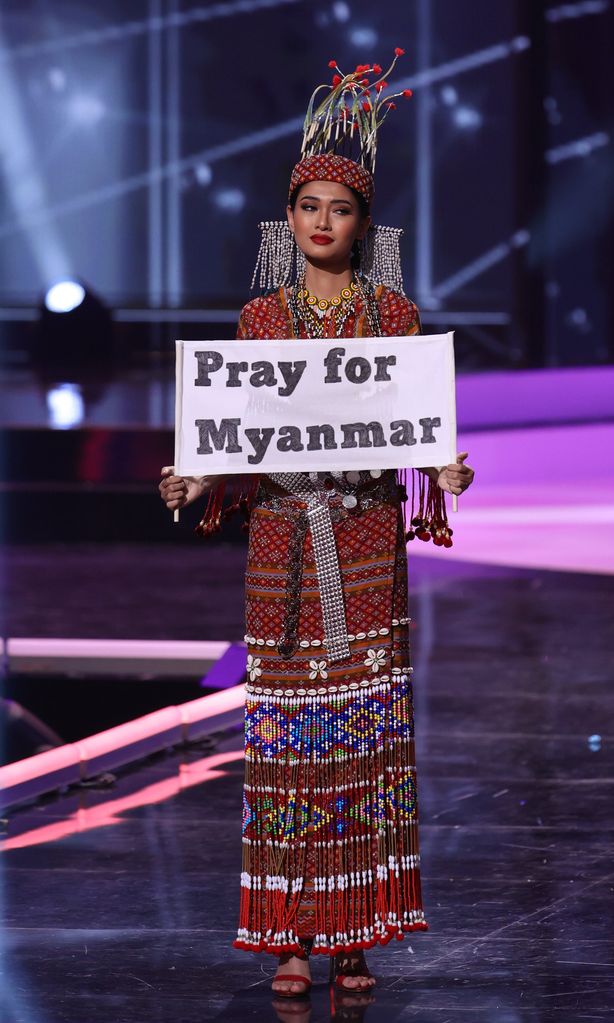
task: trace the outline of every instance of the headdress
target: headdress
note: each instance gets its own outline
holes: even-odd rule
[[[352,73],[343,75],[334,59],[328,65],[334,72],[332,83],[319,85],[311,96],[305,119],[300,160],[292,170],[288,200],[302,184],[317,180],[334,181],[354,189],[370,205],[374,192],[374,174],[379,129],[400,96],[411,97],[411,89],[389,95],[387,79],[404,50],[397,48],[390,66],[384,73],[380,65],[358,65]],[[257,281],[262,289],[272,289],[288,284],[304,271],[304,259],[285,220],[261,222],[262,240],[252,280],[252,289]],[[361,275],[374,283],[385,284],[403,294],[399,244],[402,229],[372,225],[359,246]]]

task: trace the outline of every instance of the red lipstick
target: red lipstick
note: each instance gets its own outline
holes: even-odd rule
[[[311,236],[311,240],[316,244],[323,245],[327,245],[332,243],[333,239],[328,236],[316,234]]]

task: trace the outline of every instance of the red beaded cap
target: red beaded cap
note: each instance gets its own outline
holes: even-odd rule
[[[339,155],[327,153],[322,153],[306,157],[296,164],[291,175],[289,193],[289,199],[296,189],[306,183],[319,180],[332,181],[354,189],[370,204],[374,193],[374,183],[372,175],[363,167],[353,160]]]

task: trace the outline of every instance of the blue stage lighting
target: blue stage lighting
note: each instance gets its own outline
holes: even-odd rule
[[[47,391],[46,399],[49,427],[56,429],[69,429],[81,424],[84,417],[84,404],[81,387],[74,383],[61,383]]]
[[[457,127],[464,130],[471,130],[479,128],[482,124],[482,117],[478,110],[467,106],[456,106],[453,111],[453,120]]]
[[[451,85],[446,85],[442,87],[440,94],[443,103],[448,106],[454,106],[458,101],[458,94],[456,88]]]
[[[243,209],[246,199],[245,193],[241,189],[235,188],[225,188],[218,191],[214,196],[214,202],[219,209],[232,213],[238,213]]]
[[[355,27],[350,30],[350,40],[353,45],[359,48],[363,48],[367,49],[376,46],[378,41],[378,37],[377,33],[373,28],[365,27]]]
[[[103,101],[95,96],[84,94],[77,94],[73,96],[68,105],[68,110],[71,117],[75,122],[87,126],[92,126],[98,123],[106,113],[106,107]]]
[[[332,6],[333,17],[340,22],[344,22],[348,21],[351,15],[351,11],[349,5],[343,0],[337,0]]]
[[[49,69],[48,76],[48,80],[51,87],[55,92],[63,92],[67,83],[65,71],[61,68],[56,66]]]
[[[57,282],[50,287],[45,294],[44,303],[46,307],[50,312],[57,313],[67,313],[72,311],[78,307],[83,301],[85,297],[85,290],[79,282],[72,280],[63,280]]]
[[[211,183],[213,175],[210,165],[201,161],[196,164],[194,168],[194,173],[196,181],[200,186],[205,187]]]

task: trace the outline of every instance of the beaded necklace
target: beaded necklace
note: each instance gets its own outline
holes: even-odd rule
[[[342,301],[340,314],[336,315],[339,306],[333,306],[335,312],[335,337],[341,337],[348,318],[355,311],[356,299],[360,298],[364,306],[371,337],[381,336],[381,326],[378,307],[375,297],[375,289],[371,282],[358,274],[351,283],[352,287],[348,289],[351,293],[351,299]],[[325,316],[315,314],[313,304],[307,304],[306,295],[310,294],[305,286],[305,275],[303,274],[288,297],[288,305],[292,318],[293,332],[296,338],[300,338],[300,327],[302,322],[309,337],[325,338]]]
[[[298,293],[299,302],[306,304],[312,310],[322,319],[330,308],[337,308],[352,301],[355,295],[359,290],[358,286],[354,280],[351,280],[349,286],[342,289],[339,294],[330,299],[320,299],[309,291],[304,282],[304,275]]]

